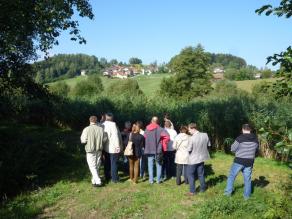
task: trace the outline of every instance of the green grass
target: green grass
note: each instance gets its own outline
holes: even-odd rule
[[[288,167],[277,162],[261,158],[256,159],[253,175],[254,191],[250,200],[244,201],[242,196],[243,190],[243,180],[241,174],[237,179],[235,185],[235,194],[230,198],[222,195],[226,182],[226,177],[233,159],[233,156],[217,153],[206,164],[206,179],[208,186],[207,192],[191,197],[186,197],[185,194],[188,190],[188,186],[184,185],[178,186],[175,185],[175,180],[169,180],[161,184],[148,185],[148,181],[139,182],[136,186],[127,181],[128,177],[121,175],[122,183],[114,184],[111,183],[101,188],[94,188],[91,186],[89,173],[85,162],[79,164],[82,168],[87,170],[87,175],[77,179],[62,180],[51,186],[43,188],[33,192],[21,195],[6,203],[0,210],[0,218],[29,218],[33,217],[42,218],[142,218],[291,218],[292,213],[291,208],[291,171]]]
[[[274,78],[269,78],[271,79],[264,79],[252,80],[236,81],[237,87],[240,89],[244,90],[248,92],[251,92],[254,85],[258,84],[264,81],[269,82],[274,82],[278,79]]]
[[[150,76],[137,76],[132,79],[137,80],[140,88],[147,96],[152,96],[156,95],[160,85],[161,81],[164,77],[170,77],[170,74],[154,74]],[[252,92],[252,87],[257,84],[264,81],[273,82],[277,79],[273,78],[271,79],[247,80],[243,81],[236,81],[237,87],[248,92]],[[74,87],[78,82],[86,79],[86,77],[82,76],[77,76],[77,77],[69,79],[63,80],[62,81],[66,82],[70,87]],[[122,79],[110,79],[105,77],[101,77],[104,88],[107,89],[110,85],[111,84],[119,80],[124,80]],[[58,82],[52,82],[54,83],[50,83],[47,85],[51,85]]]

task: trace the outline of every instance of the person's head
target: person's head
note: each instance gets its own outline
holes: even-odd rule
[[[188,126],[188,130],[190,134],[194,134],[197,130],[197,126],[196,123],[190,123]]]
[[[158,124],[159,122],[159,120],[157,116],[154,116],[153,118],[152,116],[151,123]]]
[[[92,123],[97,123],[97,117],[95,116],[90,116],[89,118],[89,122]]]
[[[171,128],[171,124],[169,120],[166,120],[164,123],[165,128]]]
[[[248,124],[243,124],[242,127],[242,133],[251,133],[251,126]]]
[[[100,122],[102,123],[106,120],[106,116],[103,112],[103,114],[101,114],[101,117]]]
[[[143,122],[142,121],[138,121],[135,123],[138,127],[139,126],[140,129],[143,129]]]
[[[105,116],[105,120],[108,121],[113,121],[113,114],[111,113],[106,113]]]
[[[164,116],[164,121],[166,121],[170,119],[170,117],[168,113],[165,113]]]
[[[132,125],[130,121],[126,121],[124,124],[125,129],[130,130]]]
[[[132,132],[135,133],[140,133],[140,128],[137,124],[133,124],[132,128]]]
[[[180,129],[180,133],[183,133],[188,134],[188,127],[186,126],[181,126]]]

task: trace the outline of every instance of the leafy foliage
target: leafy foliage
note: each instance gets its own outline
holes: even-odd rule
[[[273,90],[277,97],[289,96],[290,98],[292,95],[292,50],[291,46],[289,46],[286,51],[274,55],[267,58],[267,63],[272,63],[272,65],[275,65],[280,64],[281,68],[279,72],[278,76],[283,77],[275,83],[273,85]],[[265,5],[255,11],[260,15],[265,12],[265,15],[269,16],[273,13],[275,15],[279,17],[284,16],[287,18],[290,18],[292,14],[292,1],[290,0],[282,0],[279,6],[275,7],[271,5]]]
[[[125,79],[127,80],[117,81],[116,82],[111,84],[107,89],[107,93],[111,96],[118,96],[122,95],[127,96],[138,96],[143,94],[143,93],[139,87],[138,82],[135,80],[129,79]]]
[[[160,89],[162,94],[166,96],[173,97],[177,97],[189,99],[199,96],[203,96],[207,94],[212,90],[210,81],[211,75],[208,69],[209,57],[204,51],[203,47],[200,44],[196,47],[187,47],[180,52],[181,53],[172,58],[169,64],[171,71],[175,73],[175,75],[162,81]]]
[[[74,54],[76,55],[70,54],[72,55],[60,54],[62,55],[57,55],[43,61],[37,62],[34,65],[36,69],[36,75],[35,77],[37,82],[42,83],[46,83],[66,78],[71,78],[81,74],[81,70],[85,70],[86,74],[99,74],[103,67],[95,56],[90,56],[82,54]]]
[[[102,82],[99,76],[97,75],[91,75],[93,76],[88,76],[88,77],[85,81],[81,81],[76,84],[72,91],[72,92],[75,96],[82,97],[86,96],[88,97],[97,95],[102,92],[104,88],[103,87]]]
[[[243,58],[239,57],[229,54],[223,54],[207,53],[210,58],[210,65],[214,67],[217,66],[223,67],[225,69],[230,68],[235,69],[239,69],[247,66],[246,62]]]
[[[129,64],[133,65],[136,64],[142,64],[142,60],[138,58],[134,57],[133,57],[129,59]]]

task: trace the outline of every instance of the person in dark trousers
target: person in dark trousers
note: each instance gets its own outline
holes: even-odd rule
[[[106,119],[103,123],[102,125],[104,129],[104,131],[107,135],[108,139],[105,145],[104,150],[105,163],[104,164],[104,170],[106,181],[110,181],[110,178],[113,183],[117,183],[119,181],[118,170],[118,162],[119,154],[122,150],[122,143],[120,133],[115,122],[113,122],[113,116],[110,112],[106,114]]]
[[[189,133],[193,136],[189,139],[189,143],[188,147],[189,155],[187,171],[188,175],[188,180],[190,187],[190,191],[186,194],[189,195],[194,195],[195,193],[195,174],[197,174],[200,182],[200,192],[204,192],[206,188],[204,172],[204,162],[209,159],[210,159],[210,156],[208,150],[208,146],[211,146],[208,136],[206,133],[202,133],[198,131],[197,126],[195,123],[190,123],[188,129],[189,129]]]
[[[142,150],[142,155],[140,159],[140,169],[139,174],[140,172],[140,176],[143,180],[145,177],[146,168],[147,162],[147,157],[144,153],[145,147],[143,147]],[[137,121],[135,124],[139,127],[140,131],[140,134],[144,136],[143,123],[142,121]]]
[[[188,184],[187,169],[188,160],[189,156],[188,147],[190,136],[189,134],[188,136],[188,130],[187,126],[181,126],[180,131],[180,132],[176,137],[173,144],[173,147],[176,151],[175,157],[176,169],[176,184],[179,185],[181,184],[181,177],[183,174],[184,178],[184,183],[187,184]]]
[[[251,133],[251,128],[249,124],[244,124],[242,127],[242,134],[236,138],[234,142],[231,146],[231,151],[235,154],[235,158],[230,170],[230,172],[227,181],[227,185],[225,189],[225,195],[229,196],[232,194],[234,181],[239,172],[241,171],[243,175],[244,181],[244,198],[247,199],[251,196],[251,178],[254,161],[257,151],[259,147],[259,143],[256,135]]]
[[[128,156],[129,160],[129,170],[130,180],[134,183],[136,184],[138,182],[139,172],[140,166],[139,168],[140,160],[140,159],[142,155],[142,149],[144,148],[145,144],[145,140],[144,136],[140,134],[140,127],[135,124],[133,124],[132,129],[132,131],[129,136],[129,141],[132,141],[133,153],[133,155],[132,156]]]

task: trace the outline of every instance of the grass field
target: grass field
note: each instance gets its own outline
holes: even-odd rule
[[[213,158],[206,163],[206,179],[208,188],[205,193],[196,195],[193,197],[184,196],[188,191],[188,185],[183,185],[179,186],[175,185],[175,180],[171,179],[161,184],[150,185],[147,180],[141,181],[135,185],[127,181],[128,176],[124,176],[120,171],[121,183],[115,184],[110,183],[101,188],[94,188],[91,186],[89,173],[84,156],[80,163],[79,169],[75,169],[73,173],[67,172],[68,179],[59,181],[51,186],[40,188],[33,192],[21,195],[10,201],[0,208],[0,218],[291,218],[292,213],[291,204],[291,170],[286,166],[273,161],[260,158],[256,159],[253,175],[253,192],[252,196],[248,201],[244,201],[242,196],[243,190],[243,180],[241,174],[237,179],[235,185],[235,194],[231,197],[227,197],[223,196],[223,191],[226,184],[226,179],[233,157],[221,153],[217,153],[212,156]],[[82,174],[84,171],[88,173],[86,175]]]
[[[147,95],[154,96],[159,89],[159,88],[161,81],[164,77],[170,77],[170,74],[154,74],[150,76],[138,76],[134,77],[134,80],[137,80],[141,90]],[[272,82],[276,80],[277,79],[273,78],[271,79],[247,80],[243,81],[236,81],[237,87],[248,92],[252,92],[252,87],[257,84],[264,81]],[[83,76],[79,76],[74,78],[63,80],[65,82],[71,87],[74,87],[76,84],[78,82],[86,79],[87,78]],[[121,79],[110,79],[105,77],[101,77],[104,87],[106,90],[109,86],[109,85],[113,83],[118,80],[123,80]],[[56,82],[52,83],[49,83],[49,85],[56,83]]]

